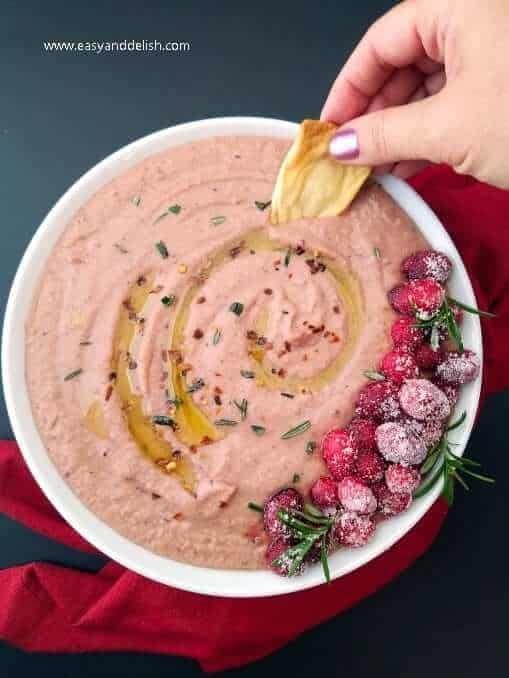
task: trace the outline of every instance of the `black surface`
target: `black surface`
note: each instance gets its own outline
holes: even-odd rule
[[[318,113],[325,94],[340,65],[371,20],[392,5],[389,1],[336,2],[179,2],[143,3],[126,0],[121,3],[4,3],[0,7],[0,203],[2,207],[2,244],[0,248],[0,295],[3,312],[9,285],[25,246],[48,209],[73,181],[99,160],[126,143],[152,131],[186,120],[222,115],[262,115],[296,120]],[[468,497],[461,493],[436,544],[417,564],[382,591],[340,617],[314,629],[272,657],[232,673],[241,676],[310,675],[391,678],[507,676],[508,587],[505,502],[508,464],[505,419],[509,411],[509,393],[490,399],[469,446],[469,455],[483,460],[485,467],[498,478],[495,488],[475,487]],[[0,676],[100,676],[195,676],[201,671],[194,661],[171,657],[121,653],[76,656],[28,654],[4,645],[0,647]],[[100,566],[101,558],[81,554],[35,534],[0,515],[0,568],[37,559],[92,570]],[[42,52],[41,40],[157,39],[190,41],[191,51],[179,54],[50,54]],[[2,401],[0,415],[0,437],[9,437],[10,431]]]

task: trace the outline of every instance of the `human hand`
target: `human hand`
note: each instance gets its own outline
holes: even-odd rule
[[[335,122],[341,128],[330,144],[330,153],[340,160],[371,165],[404,177],[411,175],[427,161],[448,163],[457,171],[504,188],[509,188],[509,51],[507,42],[509,33],[509,6],[506,0],[407,0],[397,5],[373,24],[355,49],[336,79],[322,110],[321,119]]]

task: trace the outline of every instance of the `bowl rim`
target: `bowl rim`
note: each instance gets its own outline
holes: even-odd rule
[[[14,434],[27,465],[43,493],[66,521],[91,544],[103,553],[136,573],[163,584],[200,594],[247,598],[282,595],[315,587],[324,582],[319,565],[308,569],[303,576],[284,580],[267,570],[227,570],[199,567],[160,556],[127,539],[108,526],[80,501],[58,472],[46,451],[32,415],[25,379],[25,320],[32,306],[33,294],[48,256],[72,215],[100,187],[146,157],[192,140],[216,136],[245,135],[293,138],[298,128],[297,123],[277,119],[245,116],[209,118],[172,126],[152,133],[124,146],[95,165],[65,191],[37,228],[20,262],[9,293],[3,325],[1,356],[3,385],[7,410]],[[454,265],[454,287],[461,287],[464,303],[476,306],[475,294],[467,272],[455,245],[437,217],[420,197],[407,183],[390,175],[377,179],[381,185],[413,220],[432,246],[438,246],[450,256]],[[373,540],[361,549],[344,549],[330,557],[331,578],[335,579],[355,570],[383,553],[405,535],[426,513],[440,494],[440,482],[427,495],[415,501],[408,511],[382,524]],[[455,433],[458,454],[463,454],[474,423],[481,390],[481,378],[463,389],[460,402],[468,403],[467,417],[462,429]],[[469,316],[466,322],[469,344],[479,355],[482,368],[482,337],[478,316]]]

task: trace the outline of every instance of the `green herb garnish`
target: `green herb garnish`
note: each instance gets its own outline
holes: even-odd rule
[[[166,306],[170,306],[174,305],[177,299],[176,295],[172,294],[171,295],[167,295],[162,297],[161,299],[161,303]]]
[[[152,423],[158,425],[171,427],[174,432],[177,428],[177,424],[175,420],[165,415],[156,415],[152,417]]]
[[[367,378],[374,381],[384,381],[385,379],[385,375],[377,371],[367,370],[363,373],[366,378]]]
[[[248,508],[254,511],[258,512],[263,513],[263,507],[255,503],[256,502],[249,501],[247,505]]]
[[[259,201],[255,201],[255,204],[258,209],[262,211],[263,211],[268,207],[271,205],[271,200],[270,200],[266,202]]]
[[[155,243],[155,246],[162,258],[164,259],[168,258],[169,254],[168,250],[164,242],[163,241],[159,241]]]
[[[260,425],[251,425],[251,428],[253,431],[257,436],[261,436],[265,434],[266,430],[266,428]]]
[[[455,481],[459,482],[465,490],[470,490],[469,485],[461,475],[465,475],[489,483],[496,482],[493,478],[479,474],[472,469],[480,467],[480,463],[465,457],[459,457],[452,452],[451,444],[448,439],[448,433],[459,427],[466,420],[466,412],[463,412],[459,419],[448,427],[437,444],[432,448],[420,470],[423,478],[421,484],[414,493],[414,499],[427,494],[441,478],[443,482],[442,495],[450,507],[454,499]]]
[[[136,206],[136,207],[140,205],[141,201],[141,197],[139,196],[134,196],[131,200],[132,204]]]
[[[380,249],[378,247],[374,247],[373,252],[376,259],[381,260],[381,258],[382,258]]]
[[[284,266],[287,267],[289,266],[290,261],[293,251],[291,247],[290,246],[286,252],[284,260]]]
[[[230,305],[229,309],[230,311],[238,316],[242,314],[244,307],[243,303],[238,302],[234,302]]]
[[[231,427],[235,426],[239,423],[238,422],[234,420],[225,418],[221,418],[214,421],[215,425],[220,427],[224,427],[228,426]]]
[[[217,226],[222,224],[225,222],[226,218],[225,216],[215,216],[210,219],[211,223],[215,226]]]
[[[245,398],[240,401],[240,403],[235,400],[233,401],[234,405],[238,408],[241,415],[241,420],[245,420],[247,416],[248,406],[248,402]]]
[[[295,484],[299,482],[301,478],[300,474],[296,473],[294,473],[292,479],[292,484]]]
[[[249,379],[253,379],[255,378],[255,374],[254,372],[249,370],[242,369],[241,368],[240,373],[243,378]]]
[[[307,442],[305,450],[306,454],[310,455],[314,452],[317,447],[317,443],[315,441],[311,440]]]
[[[187,389],[187,393],[193,393],[199,390],[205,386],[205,384],[204,380],[200,378],[200,379],[195,380],[191,385],[189,385]]]
[[[217,345],[221,339],[222,335],[222,330],[218,328],[217,327],[214,333],[212,341],[213,343],[213,345]]]
[[[307,420],[302,422],[281,435],[281,439],[286,440],[297,436],[305,432],[311,428],[311,421]]]
[[[82,374],[83,370],[82,368],[77,368],[69,373],[64,377],[64,381],[68,381],[73,379],[81,374]]]
[[[181,206],[177,204],[176,204],[169,206],[166,210],[157,217],[153,223],[157,223],[169,214],[171,213],[172,214],[177,215],[179,214],[181,210]]]

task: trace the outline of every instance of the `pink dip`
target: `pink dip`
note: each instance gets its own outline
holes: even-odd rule
[[[265,539],[259,517],[247,508],[248,501],[261,502],[279,488],[292,484],[305,493],[325,468],[318,452],[306,453],[307,441],[318,441],[327,430],[351,419],[355,396],[365,381],[364,370],[373,369],[390,346],[389,328],[395,316],[387,301],[387,292],[400,280],[399,265],[405,256],[426,246],[412,223],[377,185],[366,186],[347,213],[337,218],[303,221],[283,227],[269,226],[269,208],[262,210],[254,201],[268,202],[288,141],[257,137],[213,138],[173,149],[147,160],[101,189],[74,217],[48,260],[27,327],[27,379],[35,419],[54,463],[81,500],[104,521],[130,539],[155,552],[193,564],[221,568],[264,568]],[[170,337],[180,302],[194,283],[200,286],[190,305],[183,336],[182,364],[192,367],[185,376],[188,385],[201,378],[205,385],[190,396],[209,421],[234,420],[236,425],[218,427],[219,441],[189,449],[170,426],[153,426],[161,440],[177,450],[194,471],[195,491],[184,488],[177,476],[147,456],[129,430],[112,372],[115,334],[127,300],[139,277],[151,292],[143,312],[132,315],[136,335],[128,355],[130,382],[141,401],[149,427],[153,415],[171,416],[171,369],[181,369],[167,359]],[[259,345],[246,334],[261,329],[266,342],[262,368],[248,351]],[[256,248],[247,234],[255,229],[264,229],[276,249]],[[306,432],[284,441],[280,436],[305,420],[312,424]],[[93,405],[100,422],[94,429],[84,417]],[[262,370],[268,379],[244,378],[239,372]],[[245,420],[233,401],[249,403]],[[154,243],[163,241],[170,255],[164,259]],[[230,310],[233,301],[244,305],[240,316]],[[178,300],[169,307],[160,300],[172,294]]]

